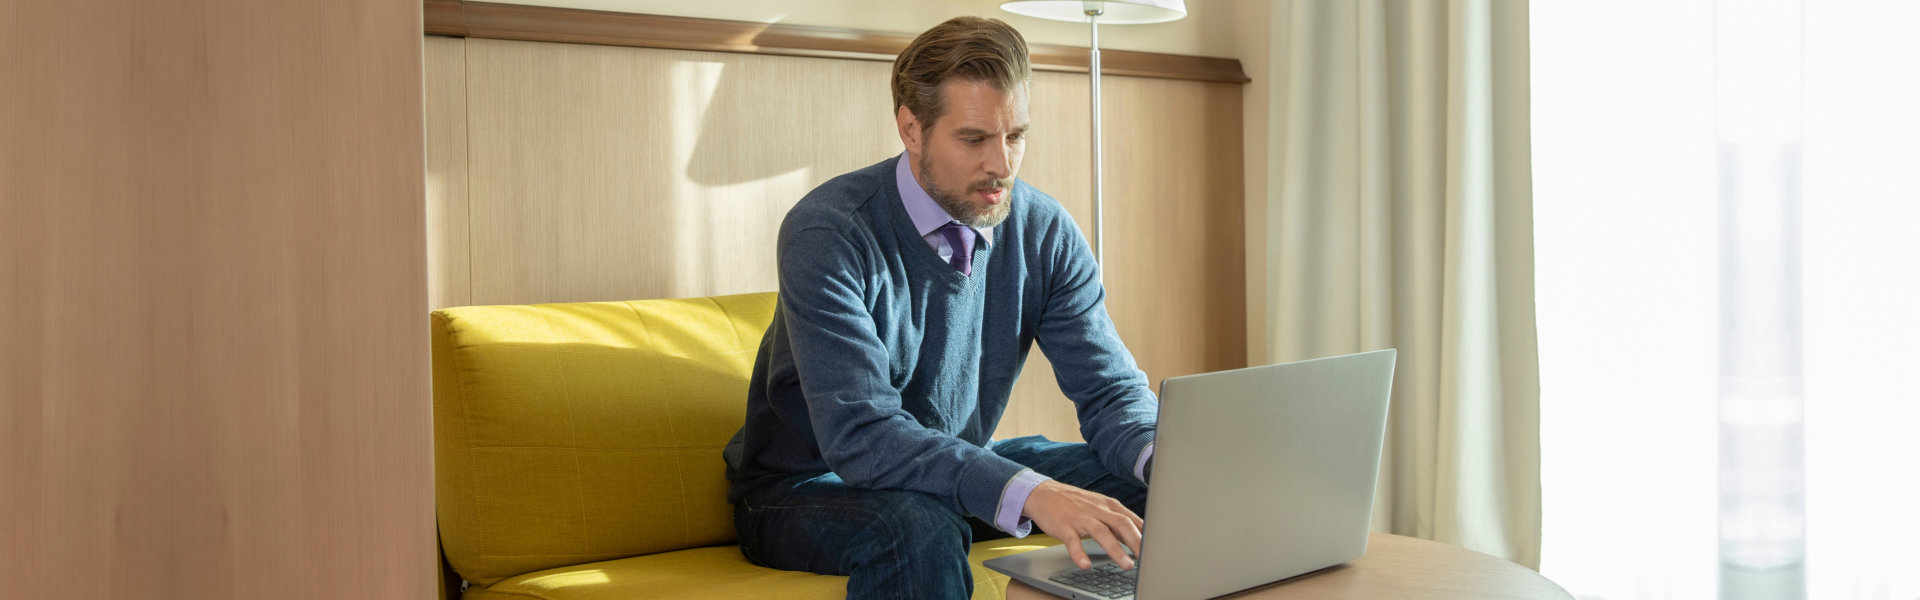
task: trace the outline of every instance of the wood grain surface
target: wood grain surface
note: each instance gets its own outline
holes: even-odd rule
[[[468,160],[467,134],[466,43],[460,39],[431,36],[424,39],[424,111],[426,142],[426,199],[428,282],[428,297],[432,308],[470,305],[472,288],[469,245]]]
[[[0,581],[6,598],[424,598],[435,590],[422,183],[420,5],[372,0],[302,3],[202,0],[191,5],[75,0],[0,4],[0,203]]]

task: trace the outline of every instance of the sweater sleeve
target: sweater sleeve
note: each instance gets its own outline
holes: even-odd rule
[[[956,511],[992,523],[1008,483],[1026,467],[950,435],[924,427],[902,407],[902,399],[888,377],[891,356],[878,335],[865,295],[866,279],[858,249],[842,233],[822,227],[782,233],[779,247],[780,310],[785,323],[812,430],[825,463],[850,486],[874,489],[903,489],[924,492],[949,501]]]
[[[1110,473],[1146,485],[1135,469],[1146,449],[1155,441],[1158,407],[1147,378],[1120,339],[1104,305],[1105,291],[1091,252],[1077,226],[1063,213],[1049,233],[1048,246],[1053,254],[1048,272],[1046,297],[1035,337],[1052,366],[1061,391],[1075,403],[1082,436]]]

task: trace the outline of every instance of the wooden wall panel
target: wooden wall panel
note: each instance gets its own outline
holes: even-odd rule
[[[785,211],[819,182],[901,152],[892,124],[887,64],[863,61],[476,39],[469,38],[465,54],[471,223],[471,300],[475,305],[695,296],[775,290],[774,237]],[[1110,308],[1125,340],[1155,383],[1168,376],[1245,366],[1238,84],[1108,76],[1106,106]],[[1031,111],[1035,128],[1020,176],[1059,199],[1087,230],[1091,228],[1086,76],[1036,72]],[[1041,433],[1064,440],[1080,440],[1072,407],[1058,391],[1047,361],[1036,351],[1021,379],[999,436]]]
[[[423,598],[435,591],[422,182],[420,16],[418,3],[353,0],[325,4],[205,0],[191,6],[80,0],[0,4],[0,245],[0,581],[6,598]]]
[[[466,40],[429,35],[424,41],[424,92],[426,143],[426,189],[427,247],[429,308],[474,305],[472,297],[469,237],[470,218],[468,184]]]
[[[468,39],[470,193],[472,209],[473,303],[490,304],[673,297],[764,291],[774,289],[772,241],[784,212],[817,183],[896,153],[899,141],[891,132],[884,66],[868,62],[547,43]]]
[[[1118,77],[1105,79],[1103,103],[1108,125],[1105,141],[1107,213],[1106,280],[1110,296],[1108,303],[1119,331],[1156,385],[1161,378],[1245,366],[1245,334],[1243,196],[1240,85]],[[1115,117],[1133,122],[1120,126]]]

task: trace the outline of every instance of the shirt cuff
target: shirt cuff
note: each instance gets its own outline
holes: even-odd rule
[[[1137,461],[1134,471],[1137,479],[1144,483],[1147,481],[1147,476],[1150,471],[1150,461],[1154,448],[1154,443],[1149,443],[1143,450]]]
[[[1022,514],[1026,502],[1031,493],[1040,483],[1051,479],[1031,469],[1027,469],[1020,472],[1009,481],[1002,496],[1002,500],[995,519],[995,527],[1018,538],[1023,538],[1030,534],[1033,522]]]

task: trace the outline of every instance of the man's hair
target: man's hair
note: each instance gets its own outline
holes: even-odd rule
[[[929,128],[946,110],[939,89],[944,82],[954,79],[991,83],[1007,93],[1031,81],[1031,69],[1027,45],[1019,32],[998,19],[964,16],[951,19],[924,32],[899,54],[893,66],[892,89],[895,111],[905,105],[921,123],[923,130]]]

